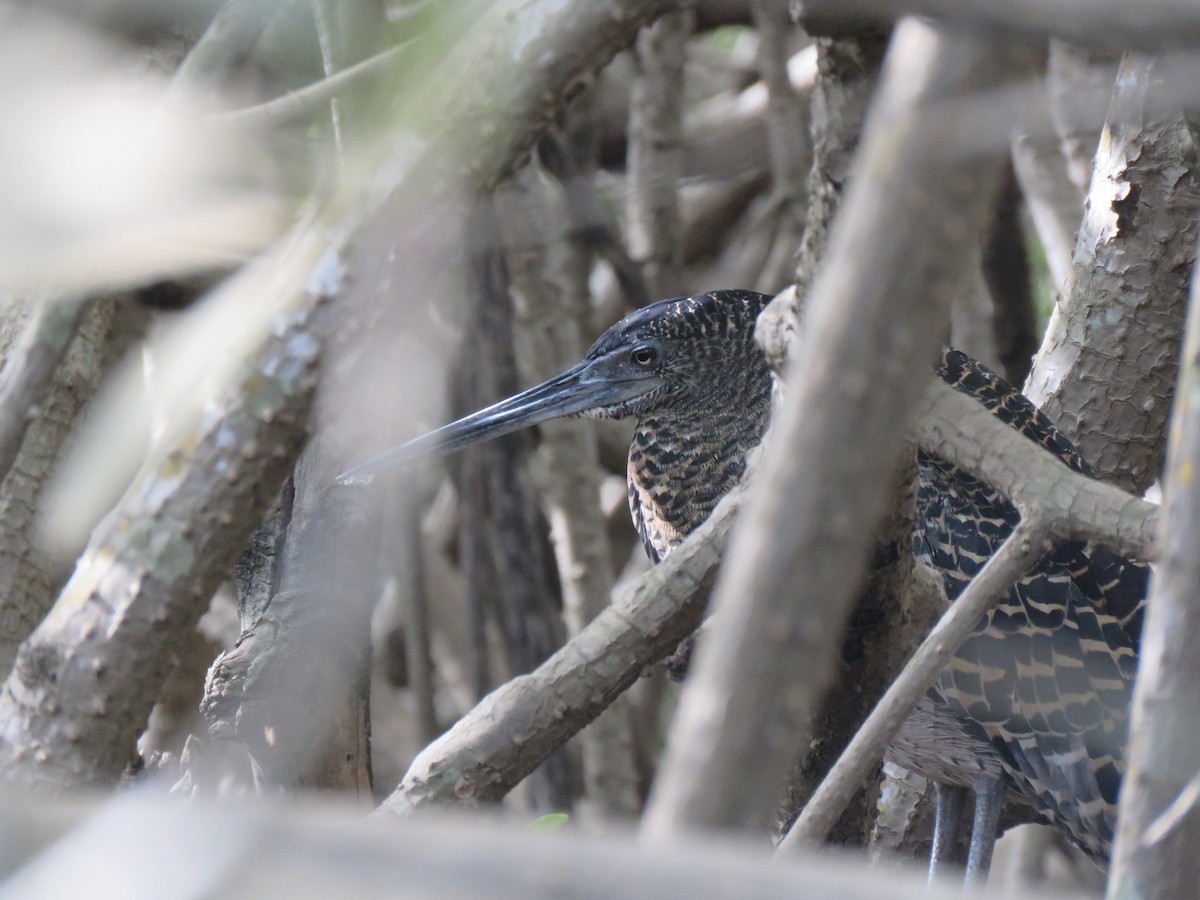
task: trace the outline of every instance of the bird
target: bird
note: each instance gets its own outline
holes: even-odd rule
[[[968,881],[985,878],[1006,794],[1058,826],[1093,859],[1106,860],[1111,845],[1148,569],[1101,546],[1072,542],[1055,546],[987,613],[894,738],[887,756],[939,785],[931,873],[953,843],[964,790],[974,792],[976,808],[967,867]],[[754,338],[756,320],[772,297],[752,291],[731,289],[657,301],[628,315],[601,335],[579,363],[547,381],[392,449],[338,476],[343,484],[363,483],[379,472],[565,416],[635,418],[627,469],[629,512],[647,555],[657,564],[695,530],[745,474],[748,456],[768,427],[772,389],[771,368]],[[1020,521],[1016,509],[998,490],[923,449],[917,453],[918,489],[913,554],[940,574],[949,600],[957,596]],[[1019,391],[962,352],[945,347],[935,367],[936,375],[1084,475],[1095,476],[1062,432]]]

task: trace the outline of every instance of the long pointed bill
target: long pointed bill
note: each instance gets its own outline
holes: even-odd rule
[[[407,465],[422,458],[448,453],[552,419],[614,405],[637,396],[650,388],[644,381],[606,381],[589,372],[590,363],[580,363],[548,381],[398,446],[338,476],[337,481],[344,485],[367,483],[378,472]]]

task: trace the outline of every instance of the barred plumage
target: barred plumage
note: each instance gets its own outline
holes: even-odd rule
[[[1071,542],[1056,546],[995,606],[958,653],[934,689],[933,701],[945,703],[958,717],[978,725],[998,752],[1006,774],[1033,807],[1067,830],[1079,845],[1096,857],[1106,858],[1110,850],[1127,733],[1127,719],[1149,571],[1145,564],[1123,558],[1102,546]],[[917,456],[921,481],[918,498],[920,527],[913,549],[941,573],[949,597],[954,598],[1012,530],[1019,517],[1012,504],[988,486],[942,460],[923,453]],[[1064,435],[1017,390],[958,351],[945,350],[938,375],[977,400],[1013,428],[1050,450],[1077,472],[1093,474]]]

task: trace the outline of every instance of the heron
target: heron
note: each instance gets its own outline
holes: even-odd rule
[[[938,785],[931,873],[941,872],[950,856],[965,794],[974,794],[975,811],[966,867],[968,882],[986,877],[1006,795],[1059,827],[1089,855],[1103,863],[1111,848],[1148,569],[1094,543],[1067,542],[1054,547],[987,613],[892,741],[887,756]],[[544,382],[385,452],[338,477],[346,485],[365,481],[381,471],[460,449],[561,416],[636,418],[627,464],[628,499],[632,521],[651,560],[657,564],[699,526],[742,476],[768,425],[773,377],[754,336],[755,322],[771,297],[749,290],[720,290],[655,302],[632,313],[604,332],[575,366]],[[954,599],[1012,531],[1020,517],[1011,503],[989,485],[923,449],[917,453],[918,488],[913,553],[940,574],[949,600]],[[1060,430],[1016,389],[961,352],[945,347],[935,369],[938,376],[1081,473],[1095,476]]]

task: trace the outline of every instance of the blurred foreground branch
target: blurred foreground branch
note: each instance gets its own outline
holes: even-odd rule
[[[321,342],[311,331],[311,306],[302,303],[278,328],[240,378],[221,411],[207,416],[142,470],[116,509],[96,531],[51,614],[22,646],[0,699],[0,718],[5,724],[0,747],[0,764],[9,780],[46,787],[111,783],[134,757],[134,742],[143,728],[172,660],[171,646],[192,630],[221,578],[229,570],[290,469],[304,435],[316,382],[315,365]],[[264,265],[281,261],[269,256]]]
[[[895,20],[907,15],[926,16],[980,29],[981,33],[1014,32],[1033,37],[1056,36],[1084,45],[1119,49],[1134,48],[1152,51],[1200,44],[1200,7],[1189,0],[1147,0],[1134,4],[1116,0],[791,0],[808,18],[842,22],[863,17],[878,20]]]

